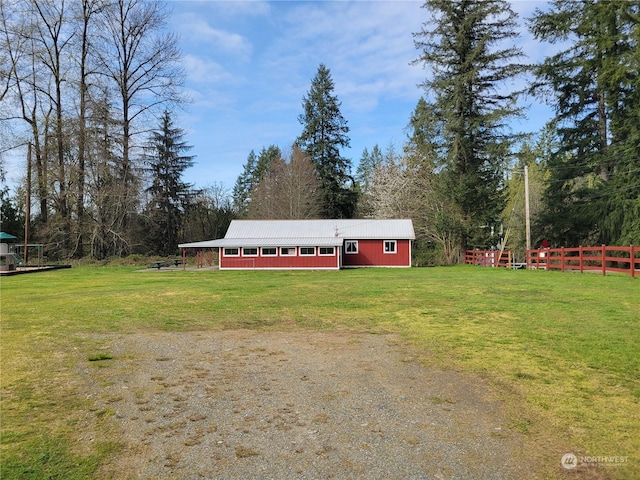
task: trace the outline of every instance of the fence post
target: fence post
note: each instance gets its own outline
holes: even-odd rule
[[[561,263],[561,272],[564,272],[565,270],[565,246],[561,247],[561,253],[560,257]]]
[[[605,261],[606,255],[606,249],[604,244],[602,244],[602,253],[601,257],[602,269],[602,274],[605,275],[606,275],[606,259]]]
[[[635,257],[634,244],[630,245],[630,268],[631,278],[635,278]]]
[[[583,253],[583,246],[580,245],[579,248],[579,261],[580,273],[583,273],[583,260],[584,262]]]

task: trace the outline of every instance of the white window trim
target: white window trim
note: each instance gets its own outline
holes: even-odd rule
[[[345,242],[345,246],[344,251],[345,249],[345,254],[358,254],[359,252],[359,244],[357,240],[346,240]],[[347,244],[348,244],[351,243],[355,244],[355,251],[348,251],[347,248]]]
[[[300,247],[300,256],[316,256],[316,247]],[[309,254],[310,253],[302,253],[302,249],[304,248],[308,248],[313,250],[313,253]]]
[[[238,247],[224,247],[223,252],[224,257],[239,257],[240,255],[240,250],[242,250]],[[227,254],[227,250],[231,250],[233,249],[237,249],[237,253],[235,254]]]
[[[242,256],[245,257],[256,257],[258,256],[259,248],[255,247],[243,247],[242,250]],[[254,254],[245,254],[245,250],[248,249],[254,249],[254,248],[256,249],[256,253]]]
[[[276,257],[278,254],[278,248],[276,247],[262,247],[261,246],[260,251],[261,256],[266,257]],[[264,250],[267,249],[274,249],[275,251],[275,253],[266,253],[265,255]]]
[[[330,246],[326,246],[324,247],[318,247],[318,255],[321,256],[335,256],[335,247]],[[330,249],[333,251],[330,253],[321,253],[321,251],[319,251],[323,248]]]
[[[383,243],[383,253],[386,254],[397,254],[397,241],[395,240],[384,240]],[[387,251],[386,246],[387,243],[392,243],[394,246],[393,251]]]
[[[297,247],[280,247],[280,256],[289,257],[297,256]],[[291,253],[283,254],[282,251],[283,248],[286,248],[290,250],[288,251],[293,251],[293,253]]]

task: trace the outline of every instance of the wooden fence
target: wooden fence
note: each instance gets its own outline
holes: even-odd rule
[[[630,274],[633,279],[640,270],[640,248],[631,245],[627,247],[602,245],[597,247],[556,248],[552,249],[535,249],[527,251],[527,268],[566,271],[591,271],[600,272],[604,275],[614,272]]]
[[[500,257],[501,252],[497,250],[467,250],[465,253],[465,264],[489,267],[512,267],[512,259],[510,251],[503,251]]]
[[[526,263],[517,263],[512,261],[511,251],[503,251],[499,259],[500,252],[496,250],[466,250],[465,255],[465,264],[480,266],[518,268],[538,269],[582,272],[589,271],[599,272],[604,275],[614,272],[628,274],[633,278],[640,273],[640,248],[632,245],[627,247],[602,245],[597,247],[589,247],[532,249],[527,251]]]

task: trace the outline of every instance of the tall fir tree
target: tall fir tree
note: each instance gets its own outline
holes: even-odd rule
[[[530,29],[537,39],[551,43],[567,42],[569,46],[536,66],[537,81],[533,87],[555,107],[555,120],[561,141],[549,162],[551,176],[545,195],[545,208],[543,218],[548,234],[556,244],[572,246],[583,244],[618,243],[637,243],[640,239],[640,226],[637,220],[640,210],[640,54],[640,1],[614,0],[598,2],[555,0],[544,10],[537,9],[529,22]]]
[[[275,145],[271,145],[267,148],[263,147],[258,156],[254,172],[253,173],[253,181],[257,186],[266,172],[270,171],[273,162],[282,158],[282,153],[279,147]]]
[[[510,83],[525,71],[526,66],[517,62],[524,55],[518,47],[508,45],[517,35],[517,17],[506,0],[427,0],[424,6],[430,16],[420,32],[414,33],[414,43],[420,54],[413,64],[423,64],[431,72],[423,84],[427,103],[419,110],[429,111],[433,118],[429,127],[440,133],[433,143],[441,167],[440,176],[452,201],[461,209],[464,226],[460,240],[462,248],[491,246],[499,240],[492,232],[497,232],[504,200],[502,191],[504,168],[511,155],[511,147],[518,136],[509,129],[508,121],[522,113],[516,102],[521,92],[507,88]]]
[[[174,126],[170,113],[166,110],[161,119],[159,128],[151,134],[146,151],[146,162],[151,178],[151,185],[145,190],[150,196],[150,201],[147,206],[147,214],[150,222],[146,235],[147,252],[160,255],[174,255],[177,251],[183,219],[187,210],[192,192],[192,185],[184,182],[182,178],[184,171],[194,165],[194,156],[183,155],[192,148],[183,139],[185,135],[184,130]]]
[[[430,167],[432,171],[436,169],[437,155],[436,156],[437,145],[442,143],[442,132],[438,130],[442,123],[437,121],[437,117],[434,113],[433,109],[433,105],[428,103],[423,96],[421,97],[411,115],[407,129],[407,142],[405,146],[405,152],[418,157],[425,163],[425,167]]]
[[[234,186],[233,193],[234,205],[236,213],[239,217],[244,217],[248,214],[250,205],[252,201],[254,193],[264,175],[269,171],[273,162],[281,158],[282,154],[280,148],[271,144],[268,148],[263,147],[258,155],[252,150],[249,154],[243,168],[243,172],[239,175]]]
[[[251,150],[243,167],[243,171],[238,177],[234,186],[232,194],[233,198],[234,210],[239,217],[245,216],[251,199],[251,191],[253,187],[253,176],[257,161],[257,158],[254,150]]]
[[[503,214],[503,224],[508,236],[507,246],[512,253],[514,261],[523,262],[526,258],[527,237],[526,232],[526,208],[525,189],[524,167],[528,166],[528,188],[529,218],[531,222],[531,248],[538,248],[543,240],[547,238],[543,231],[539,230],[538,218],[542,209],[542,193],[547,180],[548,172],[546,168],[549,149],[553,147],[555,141],[554,130],[546,127],[537,138],[523,142],[517,155],[517,161],[513,166],[513,170],[507,182],[507,202]]]
[[[304,130],[295,143],[311,157],[322,182],[324,194],[323,216],[327,218],[350,218],[354,215],[358,196],[356,187],[351,174],[351,161],[341,155],[340,149],[350,146],[349,128],[340,111],[341,104],[334,92],[335,87],[330,71],[324,64],[320,64],[307,94],[303,98],[303,112],[298,118]]]
[[[23,237],[25,226],[25,219],[20,208],[16,204],[17,195],[10,199],[8,186],[4,188],[0,188],[0,230],[4,232],[9,233],[19,238]]]
[[[372,185],[378,169],[382,167],[385,161],[385,157],[378,144],[375,144],[370,153],[366,147],[361,156],[356,172],[356,179],[359,192],[357,210],[357,217],[374,217],[375,213],[373,206]]]
[[[377,143],[372,149],[370,153],[367,148],[364,149],[356,171],[356,178],[359,184],[361,191],[363,192],[367,191],[371,178],[373,175],[374,170],[384,162],[384,155]]]

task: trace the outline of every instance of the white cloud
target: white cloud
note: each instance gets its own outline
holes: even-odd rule
[[[231,73],[226,70],[221,64],[213,60],[205,58],[192,54],[184,55],[182,63],[189,81],[198,84],[206,84],[208,85],[236,83],[238,79]]]
[[[411,33],[420,28],[420,3],[415,1],[392,2],[313,2],[297,4],[295,8],[287,9],[281,24],[282,36],[274,40],[265,55],[272,67],[288,72],[296,72],[296,81],[307,89],[319,63],[325,63],[330,69],[336,85],[336,93],[347,104],[353,94],[353,104],[362,109],[375,108],[381,97],[407,99],[416,98],[416,84],[422,80],[424,74],[420,69],[409,65],[416,54]]]
[[[385,146],[391,141],[402,143],[409,117],[422,91],[418,86],[430,73],[419,65],[409,65],[419,55],[414,45],[412,33],[420,31],[428,16],[421,0],[393,1],[276,1],[268,3],[259,1],[222,1],[189,2],[176,22],[185,40],[185,51],[190,52],[185,68],[197,100],[191,109],[194,113],[195,148],[207,152],[199,157],[205,167],[203,156],[211,157],[205,165],[219,165],[218,178],[231,185],[250,150],[273,144],[285,147],[301,132],[297,117],[302,111],[302,101],[321,62],[330,68],[343,114],[349,123],[352,148],[344,154],[358,159],[364,147],[371,149],[374,144]],[[537,0],[515,1],[517,12],[527,15],[543,3]],[[528,36],[517,42],[527,51],[542,48]]]
[[[204,0],[201,4],[211,7],[215,10],[216,15],[221,15],[227,17],[250,16],[264,16],[269,14],[271,10],[270,4],[268,1],[260,0],[227,0],[223,1],[215,0]]]
[[[203,18],[199,16],[194,12],[189,12],[176,15],[175,22],[176,29],[180,34],[183,42],[194,44],[214,52],[239,58],[245,60],[249,58],[252,52],[252,46],[250,41],[243,36],[237,33],[225,31],[212,26]]]

